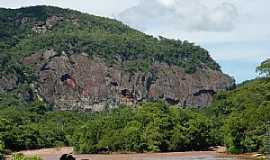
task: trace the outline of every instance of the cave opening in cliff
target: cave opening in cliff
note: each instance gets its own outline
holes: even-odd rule
[[[199,96],[203,94],[205,94],[214,95],[215,93],[215,91],[213,90],[201,90],[199,91],[195,93],[194,92],[194,96]]]
[[[171,105],[177,105],[179,102],[180,101],[169,97],[166,97],[165,99],[167,103],[169,103]]]
[[[50,70],[50,68],[46,62],[41,68],[41,71],[45,71]]]
[[[134,98],[131,91],[127,89],[123,89],[122,91],[121,89],[121,94],[123,97],[130,98]]]
[[[75,89],[76,85],[76,81],[68,74],[64,74],[63,76],[62,74],[61,81],[66,83],[67,85],[73,89]]]
[[[122,91],[121,89],[121,94],[122,96],[127,97],[129,92],[127,89],[123,89]]]
[[[117,86],[115,87],[119,86],[118,82],[116,81],[112,81],[111,84],[113,86]]]

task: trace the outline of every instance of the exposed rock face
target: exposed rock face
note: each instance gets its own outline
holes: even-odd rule
[[[47,22],[40,22],[36,23],[32,29],[34,32],[39,33],[45,33],[49,30],[53,28],[59,21],[63,21],[63,17],[53,16],[52,17],[48,17],[46,21]],[[22,24],[27,22],[28,20],[29,22],[29,18],[25,17],[22,20],[21,24],[22,22]]]
[[[0,92],[2,92],[12,90],[16,88],[17,87],[17,83],[18,77],[16,75],[12,74],[8,74],[2,75],[2,73],[0,73],[1,77],[0,78]]]
[[[81,110],[98,111],[103,110],[107,107],[113,107],[119,104],[132,104],[146,100],[156,100],[163,99],[172,104],[182,106],[188,106],[203,107],[212,102],[213,96],[218,90],[223,90],[232,87],[234,81],[228,76],[220,72],[207,69],[203,70],[199,70],[193,74],[187,74],[180,67],[174,66],[170,66],[166,64],[154,64],[147,73],[140,72],[134,73],[128,73],[117,66],[109,67],[101,60],[97,58],[91,58],[84,54],[74,54],[68,57],[65,53],[59,54],[52,50],[49,50],[43,53],[37,53],[25,58],[22,62],[32,65],[39,78],[38,85],[38,93],[49,103],[54,105],[61,110]],[[63,75],[68,75],[69,80],[63,80]]]

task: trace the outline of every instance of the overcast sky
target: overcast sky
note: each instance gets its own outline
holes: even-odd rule
[[[146,33],[154,35],[161,35],[170,38],[193,41],[209,50],[212,57],[222,66],[222,70],[235,78],[239,82],[256,77],[255,68],[263,59],[270,58],[270,0],[87,0],[4,0],[0,0],[0,7],[9,8],[16,8],[24,6],[37,5],[52,5],[66,8],[70,8],[97,15],[115,18],[124,22]]]

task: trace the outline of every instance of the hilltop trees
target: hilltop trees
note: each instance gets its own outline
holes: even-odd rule
[[[76,11],[54,7],[44,6],[37,6],[35,7],[28,7],[15,10],[9,9],[0,9],[0,49],[1,53],[0,57],[6,57],[12,55],[15,61],[5,61],[5,65],[9,66],[18,62],[21,58],[30,54],[48,49],[54,49],[60,54],[64,52],[69,55],[83,52],[93,56],[101,58],[109,65],[123,65],[127,71],[148,71],[151,64],[158,63],[166,63],[170,65],[176,65],[182,67],[188,73],[194,73],[199,68],[208,68],[214,70],[220,70],[220,66],[211,58],[207,50],[187,41],[174,40],[161,37],[157,38],[143,33],[131,28],[124,24],[118,21],[110,19],[81,13]],[[54,19],[55,22],[51,24],[51,27],[42,33],[37,33],[32,29],[38,25],[42,28],[46,27],[49,18]]]
[[[257,67],[257,72],[259,72],[259,74],[264,74],[268,77],[270,77],[270,59],[268,59],[264,61],[260,64],[261,65]]]

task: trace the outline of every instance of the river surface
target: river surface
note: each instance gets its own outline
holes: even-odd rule
[[[238,158],[231,158],[233,157],[229,158],[211,157],[192,157],[186,158],[176,157],[174,158],[146,158],[143,160],[229,160],[240,159]]]
[[[152,155],[137,155],[133,154],[133,155],[126,154],[124,155],[106,155],[108,156],[102,155],[75,155],[73,156],[77,159],[75,160],[250,160],[250,158],[240,157],[222,157],[209,155],[201,156],[180,156],[182,155],[176,156],[178,155],[172,156],[168,156]],[[59,156],[43,156],[41,157],[45,160],[59,160]]]
[[[73,155],[76,159],[77,160],[252,160],[251,156],[249,155],[240,155],[236,156],[234,155],[230,155],[214,152],[216,151],[197,151],[195,152],[182,152],[160,153],[150,153],[138,154],[134,153],[124,154],[97,154],[77,155]],[[24,151],[20,152],[27,156],[32,156],[36,155],[41,157],[44,160],[59,160],[60,156],[64,154],[72,153],[72,148],[67,147],[65,148],[58,148],[48,149],[36,150]]]

